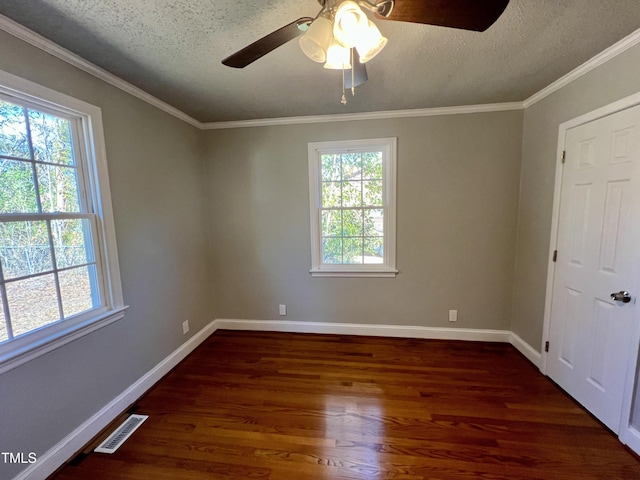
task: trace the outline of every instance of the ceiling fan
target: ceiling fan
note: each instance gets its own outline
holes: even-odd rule
[[[280,46],[301,35],[300,45],[304,53],[314,61],[324,63],[326,68],[338,68],[343,70],[343,86],[351,89],[367,80],[365,64],[383,48],[387,41],[362,9],[373,13],[376,19],[435,25],[475,31],[485,31],[499,18],[510,0],[318,0],[322,8],[315,18],[302,17],[261,38],[223,60],[224,65],[236,68],[243,68]]]

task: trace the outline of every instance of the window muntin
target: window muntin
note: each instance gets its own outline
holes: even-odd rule
[[[126,306],[123,302],[100,109],[81,101],[20,78],[0,70],[0,374],[123,317]]]
[[[346,275],[383,274],[395,274],[395,139],[375,139],[341,142],[309,143],[309,162],[312,241],[312,275],[332,274]]]

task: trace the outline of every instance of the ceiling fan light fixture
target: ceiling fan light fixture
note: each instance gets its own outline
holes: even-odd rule
[[[370,22],[367,16],[358,5],[355,1],[347,0],[340,4],[335,14],[333,29],[333,35],[336,40],[345,47],[352,48],[356,46],[362,36],[366,34]]]
[[[383,36],[373,22],[369,21],[368,28],[364,35],[360,38],[356,48],[360,57],[361,63],[366,63],[377,55],[384,47],[387,43],[387,39]]]
[[[352,68],[351,63],[350,49],[343,46],[336,41],[334,41],[327,51],[326,62],[323,68],[330,69],[338,69],[343,70]]]
[[[326,62],[327,52],[332,42],[333,34],[333,26],[330,19],[320,16],[312,22],[305,34],[300,38],[299,43],[300,47],[307,57],[316,62],[321,63]]]

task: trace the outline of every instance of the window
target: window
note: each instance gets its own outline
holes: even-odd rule
[[[103,140],[100,109],[0,71],[0,373],[123,316],[124,309],[120,284]]]
[[[395,262],[396,138],[314,143],[308,145],[309,163],[312,258],[312,276],[393,276],[397,273]]]

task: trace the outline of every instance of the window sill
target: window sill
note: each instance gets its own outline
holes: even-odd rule
[[[312,277],[356,277],[373,278],[377,277],[381,278],[388,277],[394,277],[399,273],[396,269],[388,270],[341,270],[314,269],[310,270]]]
[[[126,310],[129,306],[123,306],[109,311],[78,324],[72,325],[51,335],[12,351],[7,352],[0,356],[0,374],[4,373],[56,349],[123,318]]]

